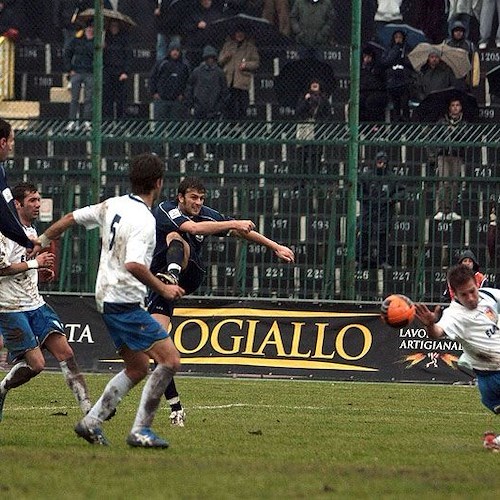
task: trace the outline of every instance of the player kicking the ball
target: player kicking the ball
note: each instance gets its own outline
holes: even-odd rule
[[[88,414],[75,426],[75,433],[92,444],[109,445],[101,429],[102,422],[110,416],[123,397],[148,374],[150,357],[158,364],[145,383],[133,425],[126,441],[131,447],[166,448],[168,443],[152,431],[151,427],[161,396],[180,365],[180,356],[166,330],[142,307],[148,287],[167,300],[176,300],[185,293],[178,285],[166,285],[153,275],[149,269],[155,245],[155,220],[151,212],[151,207],[161,191],[163,184],[164,165],[156,155],[142,154],[132,159],[129,170],[132,194],[111,198],[101,203],[76,210],[68,214],[48,228],[39,240],[43,247],[75,223],[83,225],[88,229],[100,227],[102,232],[102,246],[96,285],[96,303],[118,352],[124,360],[125,368],[108,382],[100,398]]]
[[[478,288],[475,277],[475,271],[461,263],[451,268],[448,274],[448,283],[454,294],[454,298],[449,307],[444,310],[441,319],[436,323],[441,308],[437,305],[433,313],[423,304],[416,304],[416,315],[425,327],[429,337],[437,339],[445,336],[462,344],[463,350],[468,362],[472,367],[476,375],[482,403],[495,414],[500,414],[500,330],[497,325],[500,302],[500,290],[489,288]],[[494,451],[500,451],[500,436],[488,431],[484,436],[484,447]]]
[[[179,184],[177,199],[173,201],[164,201],[153,211],[156,218],[157,242],[151,267],[152,272],[166,283],[180,284],[187,294],[193,293],[201,284],[205,276],[205,269],[201,256],[204,240],[207,235],[236,236],[266,247],[274,251],[277,257],[287,262],[294,262],[294,254],[291,249],[276,242],[255,231],[255,224],[249,220],[237,220],[223,215],[217,211],[204,205],[206,189],[201,180],[195,177],[187,177]],[[148,309],[155,319],[168,329],[174,308],[174,301],[166,299],[152,289],[148,298]],[[164,394],[171,407],[170,421],[172,425],[184,426],[185,412],[181,405],[173,378]]]

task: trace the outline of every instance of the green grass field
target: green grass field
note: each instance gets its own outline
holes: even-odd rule
[[[178,386],[189,416],[185,428],[170,428],[165,402],[157,415],[154,429],[171,443],[168,450],[131,449],[124,442],[134,416],[141,389],[135,388],[118,408],[117,416],[103,427],[112,445],[108,447],[93,446],[74,435],[73,426],[80,417],[79,409],[58,373],[45,373],[8,395],[0,428],[0,498],[5,499],[136,499],[184,499],[391,498],[500,498],[500,454],[485,451],[482,447],[482,433],[488,428],[500,428],[500,423],[481,406],[476,388],[467,386],[382,384],[178,377]],[[89,375],[87,379],[93,396],[97,398],[110,375]]]

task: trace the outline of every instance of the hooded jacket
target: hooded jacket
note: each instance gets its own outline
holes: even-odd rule
[[[472,268],[475,274],[476,285],[480,288],[489,286],[489,283],[487,279],[484,274],[479,271],[479,264],[475,255],[471,250],[464,250],[460,255],[457,264],[462,264],[467,257],[473,261],[473,266]],[[452,301],[454,298],[454,293],[448,283],[446,289],[443,295],[444,299]]]
[[[161,61],[155,64],[151,73],[149,84],[150,91],[152,95],[159,94],[161,100],[168,101],[175,101],[184,94],[189,76],[189,68],[182,60],[182,56],[175,60],[170,57],[171,51],[180,47],[171,43],[168,49],[168,55]]]

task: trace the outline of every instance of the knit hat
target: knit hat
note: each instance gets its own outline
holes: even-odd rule
[[[384,151],[379,151],[378,153],[377,151],[376,158],[375,156],[376,161],[387,161],[387,153]]]
[[[169,53],[173,50],[181,50],[181,46],[179,41],[175,40],[174,40],[170,42],[168,46],[168,53]]]
[[[208,45],[204,47],[202,55],[203,60],[204,60],[211,57],[216,58],[217,58],[218,54],[217,50],[212,46]]]

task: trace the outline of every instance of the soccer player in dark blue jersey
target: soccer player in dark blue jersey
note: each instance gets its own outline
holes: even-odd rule
[[[287,262],[294,262],[294,254],[291,249],[276,242],[255,231],[255,224],[249,220],[239,220],[223,215],[218,211],[204,205],[206,189],[200,179],[193,177],[187,177],[179,184],[177,199],[173,201],[163,201],[153,212],[156,218],[156,246],[150,270],[165,283],[179,284],[187,294],[193,293],[201,284],[205,276],[205,267],[202,262],[201,255],[205,235],[237,236],[272,249],[277,257]],[[148,310],[164,328],[168,329],[175,305],[175,301],[169,301],[151,291],[148,298]],[[165,396],[171,407],[170,421],[173,425],[184,426],[185,412],[181,404],[173,378],[165,392]]]

